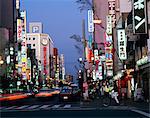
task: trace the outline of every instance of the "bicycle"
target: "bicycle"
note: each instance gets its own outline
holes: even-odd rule
[[[102,105],[106,107],[109,106],[110,106],[111,102],[111,97],[108,91],[108,93],[107,93],[106,91],[102,97]]]
[[[115,96],[119,96],[114,94],[118,94],[113,91],[115,90],[110,90],[109,92],[105,92],[103,96],[102,97],[102,105],[105,107],[107,107],[111,105],[112,99],[115,99]],[[117,104],[119,104],[118,102]]]

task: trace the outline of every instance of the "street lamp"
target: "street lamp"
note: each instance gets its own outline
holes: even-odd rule
[[[0,66],[4,64],[4,61],[2,60],[2,56],[0,56]]]
[[[3,65],[4,61],[2,60],[0,60],[0,65]]]

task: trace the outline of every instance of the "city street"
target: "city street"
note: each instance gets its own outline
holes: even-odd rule
[[[84,108],[80,109],[78,108],[74,109],[70,108],[61,108],[57,109],[57,108],[52,109],[48,108],[43,110],[42,107],[40,110],[40,108],[38,109],[31,110],[13,111],[6,111],[1,113],[1,118],[76,118],[80,117],[85,118],[96,118],[100,117],[115,118],[149,118],[141,114],[137,113],[137,111],[126,109],[121,108],[115,109],[108,109],[110,108],[104,109],[88,109]]]
[[[0,0],[0,118],[84,118],[150,118],[150,0]]]
[[[32,118],[45,118],[52,117],[56,118],[63,117],[83,117],[88,118],[105,117],[109,118],[107,117],[130,118],[145,118],[149,116],[150,117],[148,106],[144,106],[144,103],[139,103],[142,105],[139,105],[136,103],[127,103],[127,102],[123,105],[121,105],[117,106],[114,102],[109,106],[108,107],[104,107],[101,102],[101,100],[96,100],[88,102],[84,101],[84,102],[79,101],[59,102],[59,96],[57,95],[54,96],[46,98],[29,98],[21,100],[7,101],[7,104],[2,102],[0,109],[1,113],[1,118],[27,118],[25,117]]]

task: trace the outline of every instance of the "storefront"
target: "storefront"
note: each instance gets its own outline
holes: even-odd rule
[[[143,94],[143,98],[144,96],[145,100],[149,100],[149,92],[150,78],[150,63],[149,63],[139,66],[139,74],[142,75],[138,78],[139,80],[139,87],[141,87],[144,93]]]
[[[149,100],[149,90],[150,80],[149,82],[150,78],[150,62],[148,61],[148,57],[146,57],[148,56],[144,57],[141,59],[137,61],[138,70],[138,74],[140,75],[137,79],[139,80],[136,82],[140,83],[138,85],[138,87],[141,87],[144,93],[143,94],[143,98],[144,96],[145,100]]]

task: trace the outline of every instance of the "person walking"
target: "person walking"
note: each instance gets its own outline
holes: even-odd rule
[[[112,98],[114,98],[117,104],[119,104],[118,95],[118,88],[117,83],[118,82],[114,81],[114,86],[112,92]]]

